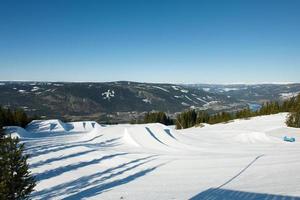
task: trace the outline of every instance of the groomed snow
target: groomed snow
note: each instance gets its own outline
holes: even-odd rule
[[[27,152],[32,155],[29,161],[32,172],[38,180],[36,190],[32,195],[32,199],[177,199],[277,199],[300,199],[300,129],[289,128],[284,124],[286,113],[281,114],[258,117],[247,120],[238,120],[225,124],[209,125],[182,130],[178,130],[159,124],[123,125],[102,126],[94,122],[82,122],[64,123],[58,120],[34,121],[24,129],[13,127],[9,128],[10,132],[21,138],[26,144]],[[284,135],[296,137],[296,143],[282,142]]]

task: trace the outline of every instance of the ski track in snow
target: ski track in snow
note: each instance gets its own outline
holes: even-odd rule
[[[26,152],[32,155],[29,160],[30,167],[37,180],[36,190],[32,194],[32,199],[178,199],[231,199],[236,200],[251,199],[255,200],[266,199],[279,199],[283,200],[300,199],[300,142],[300,129],[289,128],[284,124],[286,112],[274,115],[258,117],[247,120],[238,120],[226,124],[206,125],[202,128],[191,128],[183,130],[175,130],[162,124],[118,125],[103,126],[93,121],[63,123],[59,120],[35,120],[24,129],[19,127],[8,127],[7,130],[14,136],[19,136],[26,145]],[[283,142],[282,137],[286,135],[296,137],[296,143]]]

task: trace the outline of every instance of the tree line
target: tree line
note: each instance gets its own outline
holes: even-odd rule
[[[300,128],[300,94],[296,97],[291,99],[291,101],[289,105],[290,106],[289,111],[290,112],[286,121],[286,124],[291,127]]]
[[[142,119],[138,120],[133,120],[132,119],[131,124],[137,124],[154,123],[160,123],[166,125],[173,125],[174,123],[173,119],[172,119],[163,112],[147,112]]]
[[[228,122],[235,119],[248,118],[252,117],[265,115],[276,114],[282,112],[290,112],[286,121],[286,125],[293,127],[300,127],[300,94],[297,96],[280,103],[275,101],[273,102],[267,102],[263,104],[261,108],[257,111],[253,111],[248,108],[235,112],[222,112],[211,115],[204,111],[200,111],[196,112],[195,110],[189,110],[181,113],[176,116],[176,129],[183,129],[195,126],[195,125],[203,123],[213,124],[225,122]]]
[[[33,119],[29,117],[28,117],[24,110],[19,108],[14,110],[12,110],[8,108],[4,108],[0,107],[0,127],[7,126],[19,126],[24,127]]]
[[[286,121],[286,124],[291,127],[300,127],[300,93],[298,96],[291,98],[280,103],[276,101],[268,102],[264,103],[258,111],[252,111],[251,109],[247,108],[234,112],[221,112],[211,115],[204,111],[200,111],[192,110],[184,111],[177,115],[175,119],[169,117],[163,112],[149,112],[144,115],[143,119],[130,121],[132,124],[155,123],[161,123],[167,125],[176,125],[176,129],[183,129],[191,127],[204,123],[212,124],[228,122],[232,120],[239,119],[243,119],[252,117],[265,115],[276,114],[282,112],[290,112]]]

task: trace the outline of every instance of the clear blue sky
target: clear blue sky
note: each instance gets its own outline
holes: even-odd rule
[[[269,82],[300,82],[300,0],[219,0],[194,1],[158,0],[104,0],[36,0],[4,1],[0,0],[0,80],[34,80],[57,81],[107,81],[126,80],[148,82],[194,83]]]

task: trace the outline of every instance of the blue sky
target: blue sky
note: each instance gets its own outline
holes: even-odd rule
[[[300,0],[219,0],[194,1],[186,0],[179,1],[173,0],[119,0],[87,0],[50,0],[0,1],[0,80],[83,81],[108,81],[125,80],[147,82],[198,83],[239,83],[282,82],[300,82]]]

